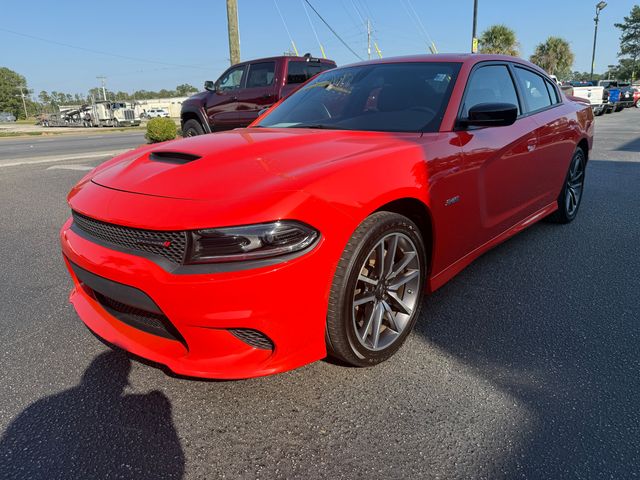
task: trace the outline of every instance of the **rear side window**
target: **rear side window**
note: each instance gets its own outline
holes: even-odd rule
[[[520,114],[520,109],[518,99],[513,81],[506,65],[489,65],[478,68],[474,71],[468,84],[466,90],[462,114],[462,118],[468,118],[468,113],[470,108],[476,105],[486,103],[508,103],[518,106],[518,114]]]
[[[549,81],[545,79],[545,83],[546,85],[551,99],[551,103],[554,104],[560,103],[560,100],[558,95],[557,90],[553,84]]]
[[[325,63],[313,63],[305,61],[290,61],[288,63],[287,84],[296,84],[303,83],[317,74],[335,67],[334,65]]]
[[[528,113],[540,110],[550,106],[552,102],[543,77],[529,70],[519,67],[515,67],[516,76],[523,94],[526,110]]]
[[[246,88],[266,87],[272,85],[274,81],[275,71],[275,62],[263,62],[250,65],[246,84]]]

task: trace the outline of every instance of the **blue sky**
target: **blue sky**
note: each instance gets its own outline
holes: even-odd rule
[[[103,2],[71,0],[61,1],[28,1],[3,4],[0,26],[0,64],[23,74],[36,94],[41,90],[85,93],[99,83],[95,76],[106,75],[108,89],[128,91],[140,89],[157,90],[188,82],[200,88],[204,80],[217,78],[228,64],[225,0],[191,0],[187,2],[160,0],[114,0]],[[473,0],[311,0],[312,4],[355,51],[366,58],[366,30],[361,18],[370,18],[376,39],[385,57],[426,52],[426,37],[411,12],[413,7],[424,27],[441,52],[469,51]],[[494,23],[504,23],[515,30],[521,45],[521,55],[527,59],[537,44],[551,35],[560,35],[569,41],[576,56],[575,69],[589,71],[596,0],[538,0],[532,3],[513,0],[479,0],[478,31]],[[238,0],[242,60],[279,54],[290,48],[290,41],[273,0]],[[601,13],[595,71],[603,71],[617,60],[619,31],[615,27],[636,3],[632,0],[609,0],[607,8]],[[319,48],[300,0],[276,0],[299,51],[319,55]],[[358,59],[338,41],[309,9],[309,15],[328,56],[340,65],[354,62]],[[87,50],[68,47],[60,44],[79,46]],[[106,52],[107,56],[88,50]]]

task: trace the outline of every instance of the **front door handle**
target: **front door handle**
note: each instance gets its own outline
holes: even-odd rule
[[[529,139],[527,143],[527,149],[530,153],[531,152],[536,149],[537,143],[536,139]]]

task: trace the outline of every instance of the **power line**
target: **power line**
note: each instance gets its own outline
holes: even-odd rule
[[[309,0],[304,0],[307,4],[327,27],[342,44],[361,61],[365,60],[353,50],[327,22],[312,5]]]
[[[320,41],[318,34],[309,15],[305,2],[301,0],[301,2],[309,23],[316,39],[319,45],[323,58],[327,59],[324,48],[321,42]]]
[[[145,59],[101,51],[75,45],[65,43],[32,35],[3,28],[0,28],[0,31],[22,37],[34,39],[42,42],[56,45],[79,50],[91,53],[97,54],[135,61],[185,68],[205,69],[206,68],[192,65],[184,65],[152,60]]]
[[[288,35],[295,54],[299,57],[299,54],[294,41],[285,21],[284,17],[278,5],[277,0],[274,0],[274,3],[277,10],[281,19],[285,29]]]

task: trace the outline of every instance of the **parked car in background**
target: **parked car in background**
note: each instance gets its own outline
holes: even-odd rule
[[[16,117],[12,114],[8,112],[0,112],[0,122],[14,122],[16,121]]]
[[[209,81],[205,82],[205,91],[192,96],[183,103],[181,113],[181,121],[183,136],[190,136],[247,126],[256,119],[261,111],[271,106],[294,91],[316,74],[336,67],[335,61],[316,58],[307,55],[303,57],[285,56],[258,59],[234,65],[225,71],[215,82]]]
[[[603,114],[607,108],[608,102],[608,94],[603,86],[595,86],[590,82],[573,81],[562,87],[565,93],[565,94],[584,99],[589,102],[595,115],[598,116]]]
[[[111,159],[85,176],[67,196],[72,213],[60,231],[62,251],[74,285],[70,299],[87,328],[110,344],[166,366],[177,374],[213,378],[243,378],[283,372],[330,355],[345,363],[362,367],[384,362],[400,348],[419,318],[428,322],[429,313],[420,315],[424,294],[440,288],[484,252],[545,217],[559,223],[569,223],[578,215],[593,136],[594,118],[588,103],[567,98],[545,72],[529,62],[509,56],[440,54],[376,60],[323,72],[247,128],[137,148]],[[557,247],[573,256],[583,232],[579,227],[562,234],[570,240]],[[399,361],[388,372],[406,367]],[[462,320],[456,328],[469,328]]]
[[[621,111],[625,106],[623,102],[623,98],[621,95],[622,91],[618,85],[618,80],[599,80],[598,85],[605,88],[605,89],[609,94],[609,100],[607,103],[606,113],[617,112]]]
[[[635,106],[634,97],[634,89],[629,82],[618,82],[618,88],[620,88],[620,103],[623,108],[629,108]]]
[[[143,116],[147,118],[168,117],[170,116],[169,111],[163,108],[159,108],[155,109],[150,109],[145,111],[143,115]]]

